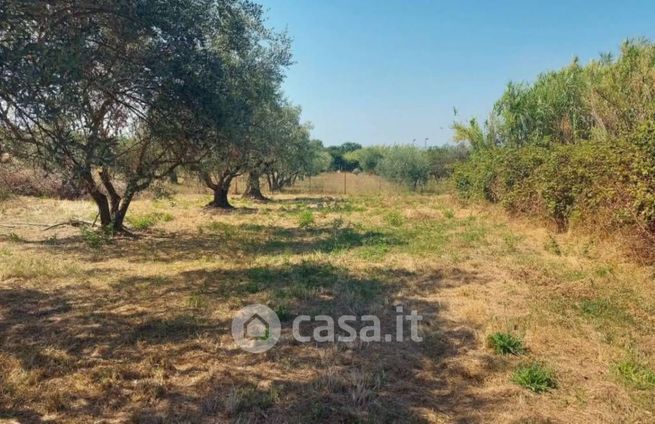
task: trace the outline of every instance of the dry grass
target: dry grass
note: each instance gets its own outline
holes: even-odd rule
[[[463,205],[450,196],[397,193],[390,187],[374,190],[376,180],[367,180],[361,196],[277,195],[272,203],[254,204],[236,199],[237,210],[225,213],[202,209],[210,197],[187,188],[167,199],[144,198],[136,202],[131,214],[145,223],[138,240],[118,239],[93,245],[76,229],[62,227],[46,232],[32,226],[0,229],[0,420],[27,422],[463,422],[650,422],[655,411],[652,382],[655,360],[653,268],[628,262],[608,244],[567,234],[552,236],[526,221],[510,221],[497,210]],[[289,316],[300,314],[376,313],[385,325],[394,326],[394,305],[400,303],[425,315],[424,342],[318,345],[293,342],[288,324],[278,345],[265,354],[248,354],[235,347],[228,330],[233,312],[253,302],[266,303]],[[1,222],[53,222],[74,217],[92,220],[95,211],[89,203],[15,197],[0,204]],[[537,395],[511,381],[516,369],[526,362],[542,362],[557,376],[557,389]],[[518,335],[527,349],[522,356],[500,356],[487,346],[487,336],[499,331]]]

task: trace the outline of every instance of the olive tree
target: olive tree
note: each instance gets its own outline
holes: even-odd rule
[[[424,151],[410,145],[402,145],[400,146],[394,146],[388,149],[377,167],[380,175],[394,182],[408,186],[415,190],[421,185],[425,184],[428,180],[430,169],[430,164]]]
[[[230,48],[237,49],[248,30],[248,17],[258,13],[250,3],[236,0],[200,1],[189,0],[122,2],[107,0],[19,1],[4,1],[0,16],[0,128],[10,136],[10,148],[13,153],[45,168],[55,168],[80,182],[97,205],[101,224],[117,231],[123,230],[123,222],[132,198],[154,180],[168,175],[179,165],[196,160],[205,150],[203,143],[221,127],[221,120],[230,104],[229,98],[217,94],[228,91],[225,55],[218,55],[210,43],[221,35]],[[240,21],[225,17],[242,17]]]
[[[218,115],[215,121],[221,123],[219,127],[211,128],[212,136],[209,140],[210,145],[209,152],[201,161],[192,167],[202,181],[213,193],[213,199],[208,206],[222,208],[231,208],[228,198],[229,189],[233,180],[249,170],[256,169],[270,155],[271,147],[270,126],[275,124],[276,109],[282,97],[280,87],[284,77],[284,71],[291,61],[289,40],[284,33],[277,33],[265,27],[261,8],[257,7],[247,11],[246,19],[237,19],[245,25],[245,36],[241,38],[239,43],[231,49],[226,64],[226,70],[230,83],[225,91],[234,102],[227,114],[221,107],[215,111]],[[213,42],[213,48],[220,54],[224,54],[227,45],[224,34],[219,34]]]

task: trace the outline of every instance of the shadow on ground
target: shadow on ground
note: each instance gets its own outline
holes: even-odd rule
[[[1,417],[39,423],[45,414],[53,415],[61,422],[86,422],[95,419],[113,419],[137,422],[407,422],[426,422],[431,413],[455,422],[479,422],[479,412],[491,407],[492,399],[478,397],[472,389],[480,377],[454,361],[479,344],[472,329],[442,319],[440,305],[419,300],[406,284],[426,277],[398,269],[371,270],[361,275],[322,262],[305,262],[274,267],[250,267],[221,271],[193,270],[162,278],[126,277],[118,281],[111,290],[100,291],[86,284],[61,290],[10,288],[0,290],[0,341]],[[419,311],[425,318],[422,330],[423,342],[303,344],[290,339],[290,322],[295,314],[377,314],[383,323],[383,334],[394,331],[397,304]],[[247,354],[232,345],[229,328],[232,313],[243,305],[264,300],[279,311],[284,311],[284,338],[275,348],[264,354]],[[459,280],[464,282],[481,278],[475,274]],[[434,281],[434,288],[438,290],[440,281]]]

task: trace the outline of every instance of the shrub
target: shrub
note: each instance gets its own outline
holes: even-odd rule
[[[98,248],[111,242],[112,236],[111,230],[107,228],[96,230],[88,226],[84,226],[80,228],[81,235],[84,241],[89,247],[94,248]]]
[[[557,388],[557,382],[552,370],[537,362],[532,363],[520,366],[513,374],[512,379],[513,382],[530,390],[536,393],[541,393]]]
[[[519,355],[526,352],[521,339],[509,333],[497,332],[492,334],[488,338],[488,344],[497,354],[504,355],[510,354],[513,355]]]
[[[12,194],[16,195],[42,197],[48,197],[66,199],[78,199],[84,194],[82,189],[70,179],[65,178],[60,174],[41,171],[16,160],[12,159],[11,161],[0,163],[0,200],[6,199]]]
[[[655,94],[651,89],[655,81],[655,44],[642,40],[625,42],[617,59],[604,57],[583,67],[576,61],[559,71],[541,74],[533,84],[510,84],[495,106],[484,128],[475,121],[454,124],[455,140],[468,142],[472,149],[468,160],[455,166],[453,179],[460,194],[463,198],[481,199],[502,204],[509,212],[541,217],[550,220],[561,233],[574,224],[607,234],[621,230],[621,234],[633,234],[632,239],[650,244],[655,240],[655,148]]]

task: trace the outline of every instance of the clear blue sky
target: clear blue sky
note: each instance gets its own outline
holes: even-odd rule
[[[303,107],[303,118],[314,123],[314,136],[330,146],[351,140],[366,145],[411,142],[414,138],[420,146],[427,136],[431,145],[450,142],[454,106],[459,110],[458,118],[467,119],[473,116],[484,118],[509,81],[530,81],[541,72],[566,65],[577,54],[585,63],[602,52],[615,51],[624,39],[644,36],[655,40],[655,1],[613,0],[478,1],[398,0],[260,0],[267,10],[269,24],[278,29],[286,29],[292,38],[295,63],[288,72],[285,90],[290,99]]]

